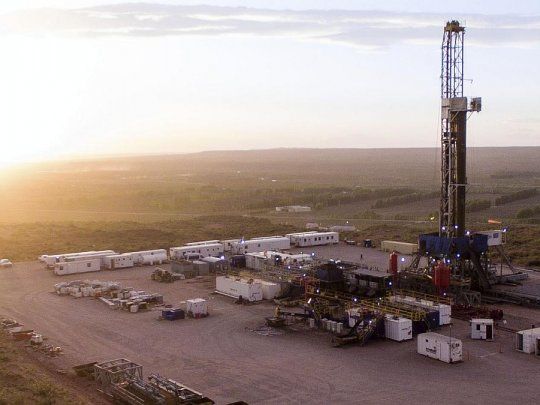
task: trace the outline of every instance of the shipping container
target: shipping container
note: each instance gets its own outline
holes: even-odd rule
[[[433,332],[419,334],[417,338],[417,352],[422,355],[448,363],[453,363],[462,361],[462,344],[461,340],[448,336],[441,335]]]
[[[493,319],[472,319],[470,323],[471,331],[471,339],[490,340],[494,340],[494,323]]]
[[[177,260],[182,259],[191,254],[198,254],[203,257],[212,256],[222,256],[224,251],[222,243],[213,243],[211,244],[206,244],[194,245],[178,247],[174,247],[170,248],[170,256],[171,260],[175,259]]]
[[[260,252],[270,250],[283,250],[290,249],[290,241],[288,237],[276,236],[274,237],[265,237],[247,240],[242,240],[238,242],[232,244],[232,250],[231,250],[233,254],[243,254],[256,252]]]
[[[533,329],[524,330],[516,333],[516,350],[526,353],[535,353],[536,340],[540,335],[540,328],[535,328]]]
[[[339,232],[322,232],[308,231],[310,232],[292,233],[285,236],[289,237],[291,245],[299,247],[319,246],[326,245],[335,244],[339,243]]]
[[[54,267],[54,273],[57,275],[64,275],[80,273],[92,272],[101,271],[101,259],[99,258],[97,259],[83,260],[57,263]]]
[[[263,299],[262,288],[261,283],[251,280],[247,280],[235,277],[219,276],[216,279],[216,292],[235,298],[239,298],[240,296],[247,301],[259,301]]]
[[[408,340],[412,339],[412,321],[409,319],[390,315],[386,315],[384,324],[385,326],[385,337],[392,340],[397,341],[401,341]]]
[[[122,268],[129,268],[134,266],[134,261],[132,255],[129,253],[123,253],[125,254],[106,256],[105,259],[105,267],[112,270]]]

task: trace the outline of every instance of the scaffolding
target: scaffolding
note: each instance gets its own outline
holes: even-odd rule
[[[130,380],[137,379],[142,380],[142,365],[140,365],[124,358],[122,358],[95,364],[94,367],[94,376],[96,381],[103,389],[108,390],[112,385]]]

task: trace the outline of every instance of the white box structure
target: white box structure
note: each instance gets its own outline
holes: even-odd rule
[[[105,264],[104,259],[106,256],[113,255],[117,254],[117,252],[110,250],[103,250],[101,251],[89,251],[83,252],[69,253],[50,255],[42,255],[39,259],[46,264],[46,266],[50,268],[54,268],[56,263],[64,262],[68,261],[85,260],[96,258],[103,258],[103,266]]]
[[[185,246],[191,246],[206,245],[220,243],[220,241],[218,240],[207,240],[205,241],[201,241],[186,243]]]
[[[412,339],[412,320],[405,318],[390,315],[386,315],[384,323],[385,323],[385,338],[396,341],[403,341]]]
[[[130,252],[131,256],[132,254],[133,260],[135,265],[148,265],[161,264],[167,261],[168,257],[167,256],[167,251],[164,249],[155,249],[153,250],[146,250],[144,251]]]
[[[419,354],[448,363],[453,363],[462,361],[462,341],[458,339],[431,332],[419,334],[417,337],[417,350]]]
[[[262,293],[263,299],[267,300],[271,300],[279,296],[281,292],[281,286],[280,284],[262,280],[257,279],[253,281],[260,283],[262,287]]]
[[[57,275],[64,275],[80,273],[92,272],[101,271],[101,258],[96,259],[82,260],[76,261],[62,262],[55,264],[54,269],[54,273]]]
[[[493,319],[472,319],[470,323],[471,329],[471,339],[488,340],[494,340],[494,323]]]
[[[232,250],[233,245],[241,241],[241,239],[239,238],[234,239],[220,240],[219,243],[221,243],[224,247],[224,251],[227,252],[231,252]]]
[[[203,257],[212,256],[221,256],[224,251],[223,245],[220,243],[207,243],[209,244],[189,245],[178,247],[174,247],[170,248],[170,255],[171,259],[175,259],[179,260],[185,257],[190,254],[198,254]]]
[[[253,269],[261,271],[265,269],[267,265],[284,266],[295,266],[309,263],[313,261],[312,255],[306,254],[292,254],[273,251],[266,251],[264,252],[254,252],[245,254],[246,264],[247,268]]]
[[[431,311],[439,311],[439,325],[447,325],[451,323],[451,306],[447,304],[439,304],[432,301],[420,299],[414,297],[406,296],[394,295],[387,298],[391,301],[406,304],[424,309]]]
[[[201,317],[208,315],[207,302],[205,299],[199,298],[194,299],[190,299],[186,301],[186,311],[188,315],[196,318]]]
[[[335,244],[339,243],[339,232],[325,232],[307,231],[309,232],[304,232],[287,234],[286,236],[289,237],[291,245],[299,247],[319,246],[326,245]]]
[[[516,333],[516,350],[523,352],[528,354],[535,353],[535,346],[537,343],[537,338],[540,338],[540,328],[536,328],[532,329],[524,330]]]
[[[216,278],[216,292],[235,298],[239,298],[240,296],[244,299],[250,301],[260,301],[263,299],[262,284],[253,280],[247,280],[234,277],[220,276]]]
[[[106,256],[105,259],[105,267],[112,270],[116,269],[125,268],[129,268],[134,266],[134,261],[132,255],[129,253],[123,253],[125,254]]]
[[[278,236],[273,237],[267,237],[257,238],[246,240],[242,240],[238,242],[232,244],[232,248],[231,250],[233,254],[242,254],[265,251],[270,250],[285,250],[290,249],[290,240],[288,237]]]

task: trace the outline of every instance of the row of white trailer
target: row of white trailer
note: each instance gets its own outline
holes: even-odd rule
[[[144,251],[131,252],[120,254],[111,250],[83,252],[40,256],[40,261],[44,262],[48,268],[53,268],[56,275],[64,275],[99,271],[103,269],[109,269],[111,270],[146,265],[162,264],[168,260],[166,249],[156,249]]]

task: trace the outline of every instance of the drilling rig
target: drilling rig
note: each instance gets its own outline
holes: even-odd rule
[[[441,54],[441,182],[438,232],[419,235],[419,252],[412,262],[411,266],[401,272],[399,279],[400,287],[452,295],[456,301],[471,305],[479,303],[481,292],[487,292],[498,280],[489,257],[489,248],[497,249],[503,257],[502,245],[505,241],[505,229],[492,231],[472,232],[466,229],[467,145],[467,119],[475,112],[480,112],[482,107],[482,98],[467,99],[464,95],[464,43],[465,27],[454,20],[446,23],[443,32]]]

